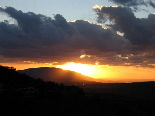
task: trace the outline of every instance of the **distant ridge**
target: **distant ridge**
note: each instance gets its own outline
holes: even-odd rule
[[[58,83],[71,84],[75,84],[80,83],[78,84],[87,83],[92,83],[97,82],[97,80],[90,77],[85,76],[79,73],[73,71],[60,69],[61,68],[57,68],[51,67],[53,68],[47,67],[42,67],[38,68],[33,68],[22,70],[17,71],[20,73],[24,73],[32,77],[36,78],[40,78],[44,80],[45,81],[50,81]]]

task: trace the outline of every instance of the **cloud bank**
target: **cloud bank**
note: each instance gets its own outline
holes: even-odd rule
[[[93,8],[98,15],[98,21],[103,22],[107,20],[113,21],[114,25],[109,25],[109,28],[103,28],[102,25],[93,24],[87,21],[81,20],[77,20],[73,22],[67,22],[63,16],[59,14],[55,15],[53,19],[44,15],[38,14],[31,12],[25,13],[21,11],[11,7],[4,8],[0,8],[0,12],[5,14],[10,17],[17,21],[12,24],[6,20],[0,23],[0,62],[18,62],[16,61],[25,62],[29,62],[29,61],[38,63],[47,62],[51,63],[54,62],[58,62],[58,64],[69,62],[73,62],[94,64],[97,62],[102,65],[133,66],[151,67],[155,67],[155,56],[154,52],[155,48],[154,44],[155,42],[154,25],[155,25],[154,21],[155,15],[151,14],[145,19],[139,19],[135,17],[130,8],[122,7],[106,7],[98,8],[100,7]],[[117,31],[124,33],[124,36],[120,36]]]
[[[104,6],[100,9],[95,9],[98,15],[98,20],[99,22],[103,22],[107,20],[109,20],[115,23],[115,24],[109,26],[114,29],[124,33],[124,37],[131,41],[132,44],[135,45],[141,45],[146,44],[144,45],[150,44],[154,44],[155,42],[155,32],[154,34],[155,26],[154,20],[155,18],[155,14],[148,14],[150,15],[146,18],[141,18],[143,19],[136,18],[134,14],[130,8],[120,6],[116,7],[104,7]]]

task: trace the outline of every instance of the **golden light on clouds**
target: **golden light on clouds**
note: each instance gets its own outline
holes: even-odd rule
[[[117,34],[121,36],[125,36],[123,35],[125,34],[119,31],[117,31]]]
[[[84,58],[85,56],[86,55],[81,55],[80,58]]]
[[[102,8],[103,7],[111,7],[116,8],[120,6],[117,5],[113,6],[102,6],[96,5],[92,8],[95,10],[101,10]]]
[[[84,54],[86,55],[81,55],[80,58],[89,57],[91,56],[89,55]]]
[[[100,9],[102,8],[98,5],[96,5],[92,8],[95,9]]]

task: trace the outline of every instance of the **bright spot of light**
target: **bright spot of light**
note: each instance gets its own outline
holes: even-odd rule
[[[101,7],[98,5],[96,5],[92,8],[96,10],[98,9],[101,10]]]

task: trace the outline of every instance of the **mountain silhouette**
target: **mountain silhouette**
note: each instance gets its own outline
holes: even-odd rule
[[[73,71],[60,69],[61,68],[55,68],[51,67],[53,68],[45,67],[42,67],[38,68],[33,68],[22,70],[17,71],[20,73],[24,73],[32,77],[37,78],[43,79],[45,81],[50,81],[58,83],[71,84],[75,84],[79,83],[83,84],[84,83],[92,83],[97,82],[97,80],[90,77],[85,76],[79,73],[77,73]]]

